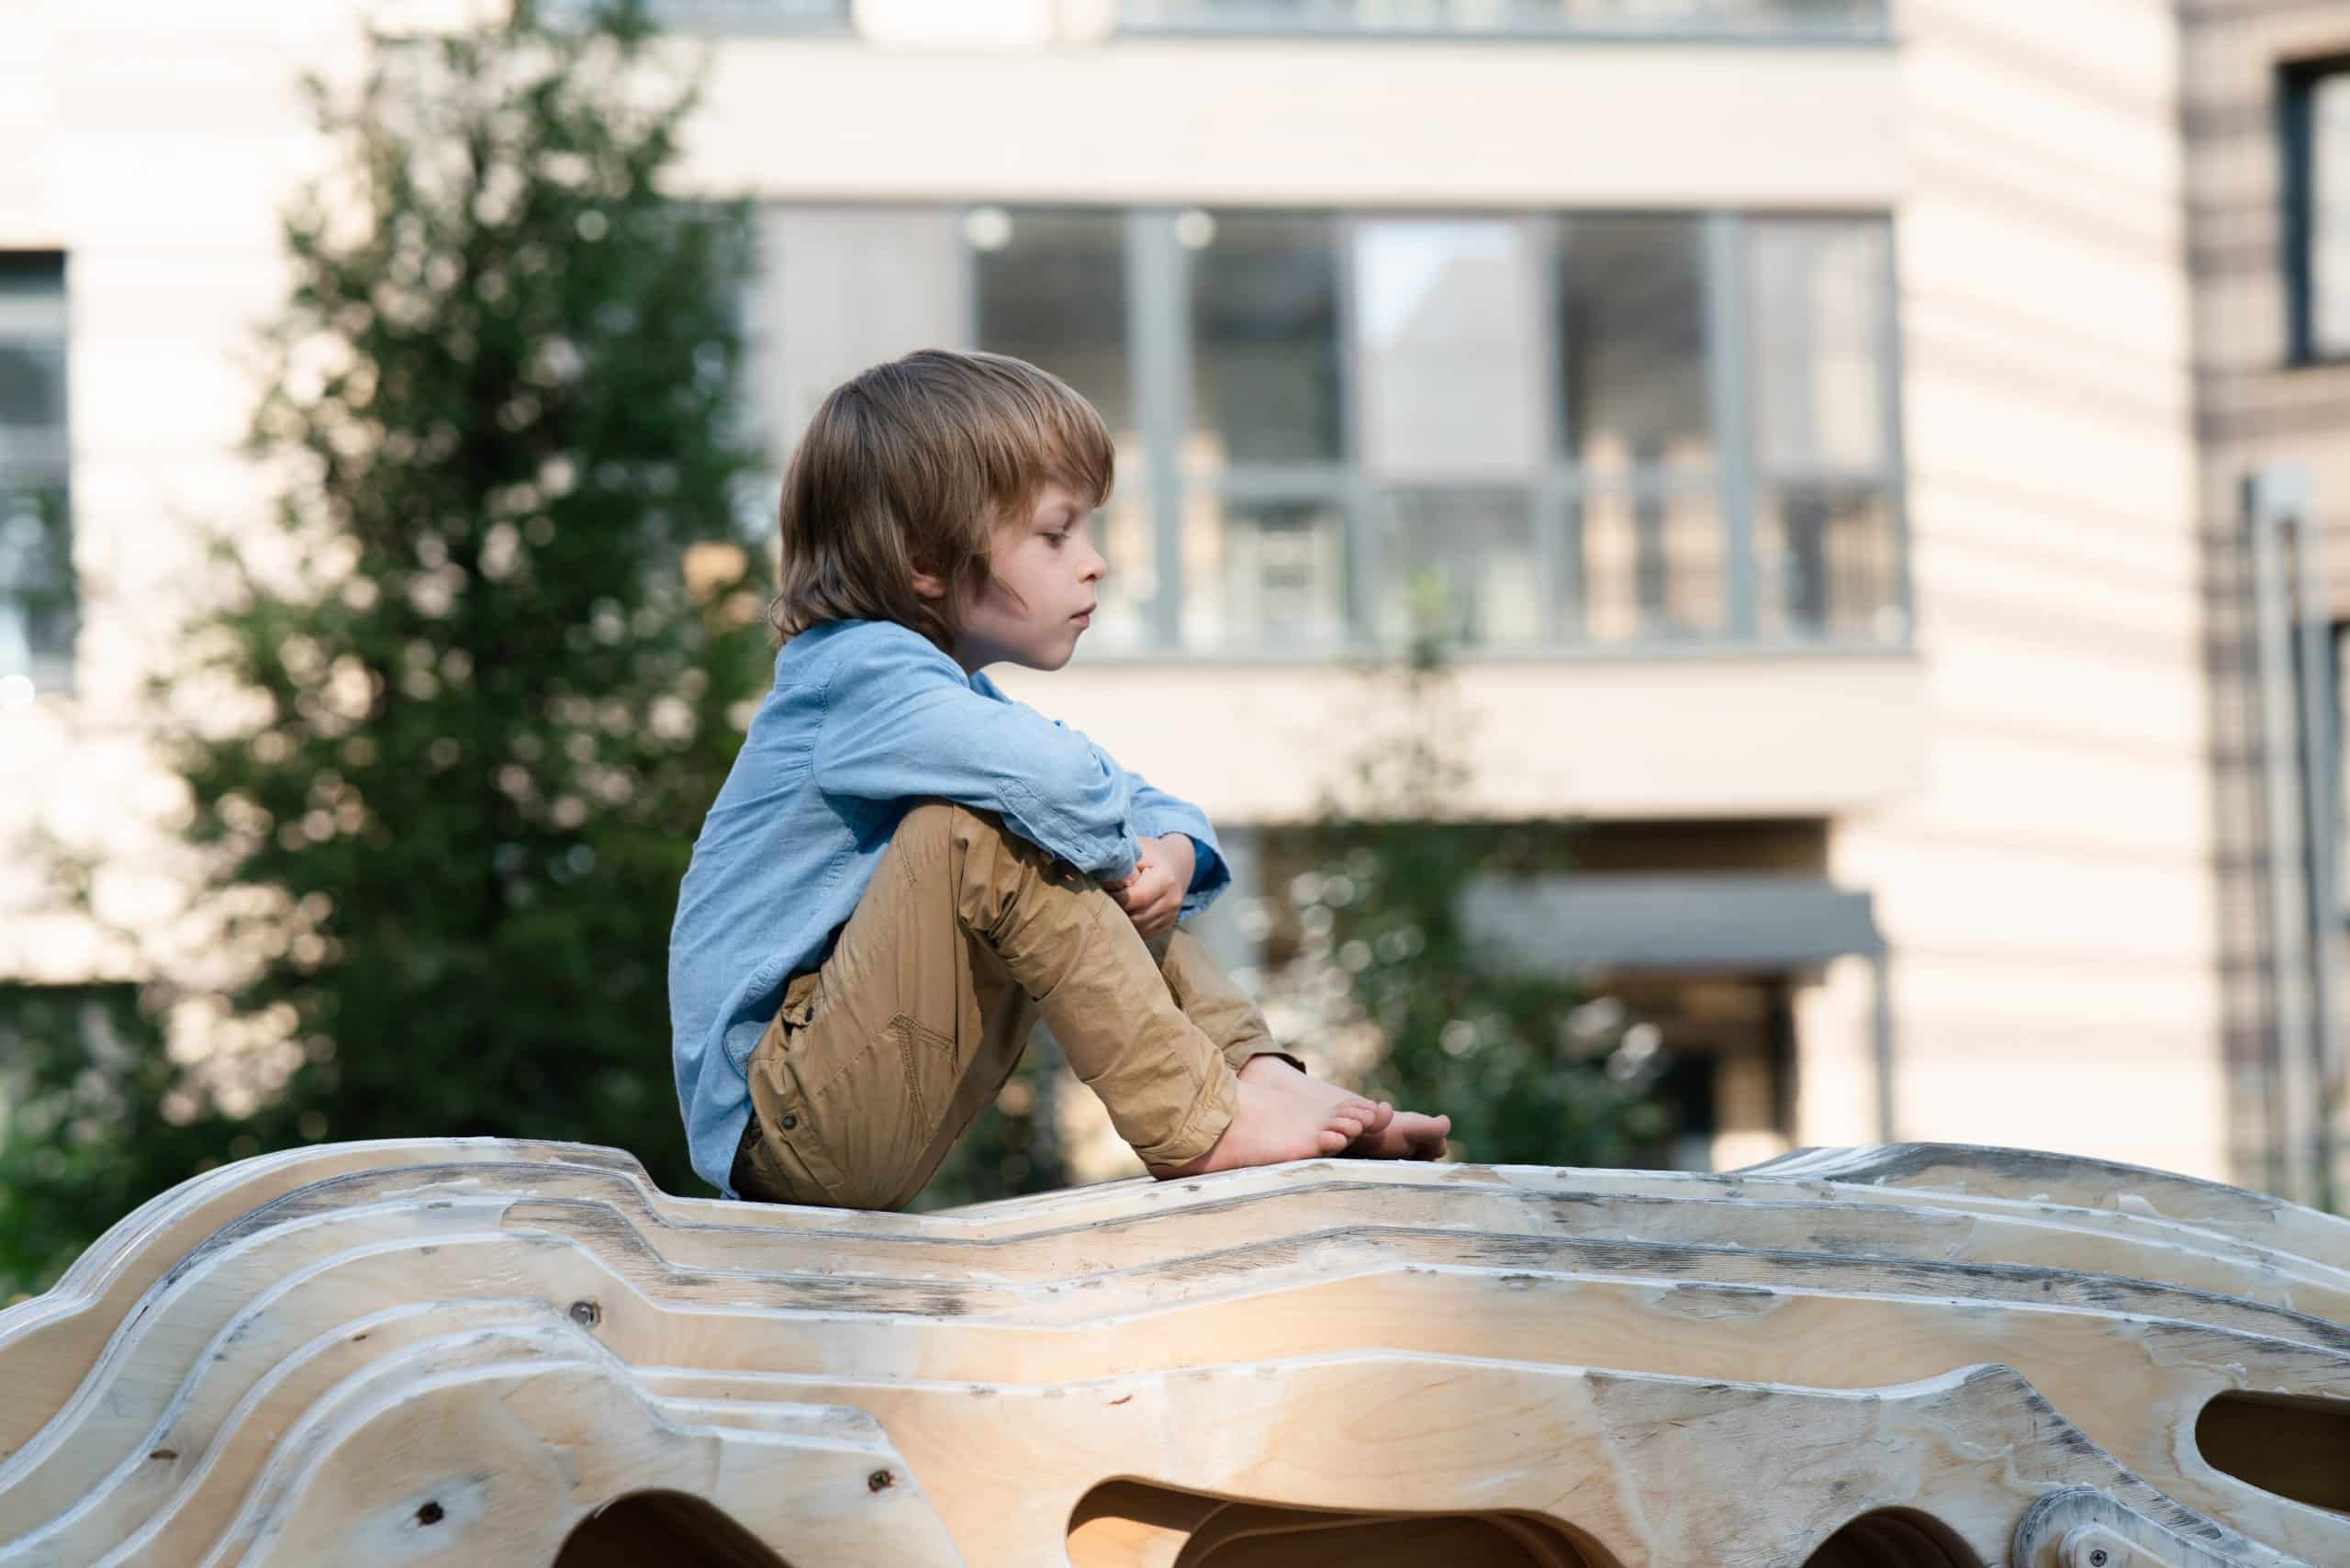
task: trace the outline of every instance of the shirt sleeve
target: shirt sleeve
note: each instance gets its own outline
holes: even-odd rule
[[[1192,838],[1195,847],[1195,868],[1178,918],[1188,919],[1205,910],[1230,885],[1231,874],[1212,825],[1200,809],[1147,783],[1140,775],[1128,772],[1135,830],[1140,836],[1156,837],[1180,832]]]
[[[936,797],[994,812],[1015,832],[1102,881],[1130,875],[1139,857],[1129,775],[1082,734],[1023,704],[975,690],[952,660],[914,632],[861,637],[827,679],[822,714],[811,758],[815,787],[828,795],[880,801]]]

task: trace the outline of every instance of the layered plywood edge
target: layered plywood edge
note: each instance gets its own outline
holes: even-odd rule
[[[111,1229],[49,1294],[0,1314],[0,1565],[450,1563],[1198,1568],[1443,1562],[1449,1568],[1740,1564],[2133,1568],[2350,1562],[2350,1226],[2335,1217],[2191,1179],[2053,1156],[1951,1146],[1812,1150],[1729,1175],[1316,1161],[1164,1184],[1125,1182],[924,1215],[880,1215],[672,1198],[614,1150],[481,1139],[324,1147],[238,1162],[165,1193]]]

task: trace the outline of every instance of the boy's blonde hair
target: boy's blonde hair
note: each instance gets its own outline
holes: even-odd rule
[[[906,625],[950,654],[957,631],[952,602],[922,599],[911,583],[916,569],[975,588],[989,579],[993,529],[999,522],[1027,518],[1046,481],[1060,483],[1093,508],[1107,500],[1115,472],[1112,437],[1097,410],[1061,379],[1012,356],[930,349],[869,368],[830,392],[812,418],[787,468],[779,510],[780,575],[768,619],[782,640],[822,622],[851,619],[885,620]]]

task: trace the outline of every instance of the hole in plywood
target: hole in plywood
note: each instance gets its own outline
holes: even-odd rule
[[[1227,1499],[1133,1481],[1115,1481],[1092,1488],[1073,1511],[1067,1540],[1073,1568],[1147,1562],[1176,1568],[1319,1568],[1340,1561],[1354,1568],[1396,1568],[1437,1562],[1447,1568],[1620,1568],[1615,1558],[1554,1520],[1526,1513],[1350,1513]]]
[[[1803,1568],[1985,1568],[1980,1558],[1946,1525],[1917,1510],[1897,1507],[1876,1510],[1849,1521],[1807,1559]]]
[[[2198,1449],[2210,1465],[2256,1488],[2305,1504],[2339,1512],[2350,1512],[2350,1401],[2324,1397],[2225,1392],[2207,1402],[2198,1419],[2194,1434]]]
[[[788,1564],[732,1518],[702,1499],[675,1491],[648,1491],[620,1497],[580,1522],[565,1539],[553,1568],[641,1568],[648,1562],[664,1568],[789,1568]]]

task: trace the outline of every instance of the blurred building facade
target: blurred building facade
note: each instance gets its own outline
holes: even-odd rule
[[[1658,1022],[1697,1074],[1690,1159],[1736,1164],[1794,1144],[1923,1138],[2048,1147],[2282,1187],[2294,1069],[2268,808],[2274,746],[2244,741],[2242,470],[2280,443],[2320,448],[2343,381],[2295,365],[2350,335],[2339,226],[2314,287],[2268,227],[2238,247],[2207,227],[2283,201],[2275,105],[2296,91],[2350,165],[2341,103],[2314,62],[2350,49],[2350,6],[2158,5],[2138,0],[662,0],[663,14],[713,62],[688,183],[759,202],[765,270],[748,309],[759,414],[778,458],[826,388],[866,364],[927,343],[1002,350],[1054,368],[1101,406],[1119,441],[1120,487],[1098,524],[1113,573],[1078,661],[1058,675],[999,670],[1005,685],[1210,811],[1248,879],[1261,834],[1303,819],[1364,725],[1356,665],[1407,631],[1415,580],[1444,585],[1470,732],[1470,814],[1585,822],[1567,881],[1486,890],[1479,917],[1518,962],[1573,966]],[[311,157],[293,73],[353,58],[356,8],[212,0],[160,16],[122,0],[39,0],[6,19],[0,183],[0,455],[19,491],[56,498],[1,522],[0,824],[91,816],[139,775],[130,693],[162,658],[196,548],[186,517],[261,516],[266,485],[231,453],[252,394],[238,353],[283,290],[274,214]],[[0,946],[0,971],[36,983],[103,970],[110,955],[62,922],[23,919]],[[1244,889],[1217,935],[1245,959]]]
[[[2341,6],[2281,6],[2245,0],[2203,0],[2179,7],[2199,430],[2204,461],[2199,505],[2206,552],[2225,1031],[2234,1143],[2272,1149],[2267,1184],[2306,1197],[2342,1198],[2341,1143],[2329,1111],[2341,1093],[2342,1010],[2343,630],[2350,612],[2350,17]]]

